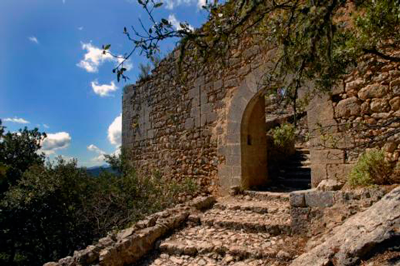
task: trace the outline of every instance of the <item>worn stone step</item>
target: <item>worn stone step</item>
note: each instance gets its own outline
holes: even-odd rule
[[[261,191],[245,190],[243,193],[244,196],[248,196],[255,199],[270,201],[275,201],[288,202],[289,200],[289,193],[283,192],[277,192]]]
[[[228,209],[224,210],[216,209],[211,209],[203,214],[200,218],[201,224],[211,226],[236,230],[243,230],[247,232],[265,232],[273,235],[288,234],[291,232],[291,220],[289,212],[289,209],[279,209],[275,214],[260,214],[249,211],[233,210]]]
[[[310,154],[310,150],[307,148],[296,148],[296,152],[299,153]]]
[[[289,208],[289,204],[286,202],[274,201],[268,200],[270,201],[265,201],[257,199],[253,199],[249,196],[241,197],[242,198],[236,197],[228,197],[220,198],[213,207],[221,210],[231,209],[229,210],[234,210],[249,211],[262,214],[268,213],[271,214],[276,213],[283,209]]]
[[[237,257],[232,256],[228,254],[224,255],[216,254],[199,254],[195,256],[181,255],[170,255],[166,253],[162,253],[157,256],[149,257],[134,265],[137,266],[212,266],[219,265],[223,266],[227,265],[232,266],[261,266],[272,265],[273,261],[270,259],[255,259],[251,258],[245,259],[241,259]]]
[[[257,258],[275,258],[279,251],[283,249],[287,249],[287,254],[293,253],[286,245],[290,238],[289,236],[272,236],[267,233],[251,233],[231,230],[223,228],[216,228],[204,226],[197,226],[183,229],[161,243],[159,247],[161,252],[171,255],[180,255],[195,256],[213,253],[224,256],[229,255],[236,259]],[[288,255],[288,259],[292,256]]]
[[[287,162],[284,167],[284,168],[281,169],[296,169],[294,170],[301,169],[310,169],[311,166],[310,161],[296,161],[294,162]]]
[[[311,173],[311,169],[309,168],[303,168],[299,169],[281,169],[280,172],[282,174],[294,176],[306,176],[310,177]]]

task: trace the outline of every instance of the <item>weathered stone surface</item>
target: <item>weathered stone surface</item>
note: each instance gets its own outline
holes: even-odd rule
[[[369,98],[380,98],[384,96],[387,92],[387,86],[383,86],[378,84],[372,84],[374,85],[369,85],[359,91],[358,96],[360,99],[365,100]]]
[[[333,205],[334,203],[334,195],[333,193],[328,191],[326,192],[320,192],[315,190],[311,190],[305,193],[305,200],[306,206],[311,207],[328,207]]]
[[[396,97],[392,99],[389,102],[392,111],[396,111],[400,109],[400,97]]]
[[[386,112],[390,109],[389,102],[388,104],[387,100],[381,99],[375,99],[371,102],[371,106],[370,107],[373,112],[379,112],[377,113]]]
[[[347,117],[357,115],[359,114],[361,109],[360,110],[361,102],[356,98],[358,97],[351,97],[347,99],[345,99],[339,102],[335,109],[335,113],[337,117]]]
[[[324,191],[335,191],[340,189],[343,187],[343,183],[337,181],[333,179],[327,179],[329,180],[324,180],[320,182],[317,188],[317,190]]]
[[[306,207],[305,198],[304,192],[293,192],[291,193],[290,194],[290,205],[294,207]]]
[[[399,237],[400,221],[400,187],[397,187],[378,202],[367,210],[357,214],[347,220],[344,224],[333,230],[330,237],[327,238],[324,243],[317,246],[310,251],[302,255],[293,261],[291,265],[295,266],[312,265],[316,266],[337,265],[354,265],[371,252],[376,247],[385,241],[395,237]]]

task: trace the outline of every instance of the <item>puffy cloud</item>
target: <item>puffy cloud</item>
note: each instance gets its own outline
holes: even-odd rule
[[[101,154],[105,154],[105,152],[96,146],[92,144],[90,145],[86,148],[90,151],[91,151]]]
[[[39,42],[37,38],[38,37],[32,36],[31,36],[27,38],[29,39],[29,40],[34,43],[39,44]]]
[[[98,154],[97,156],[91,159],[92,162],[97,164],[101,164],[104,163],[105,157],[104,155],[106,154],[105,152],[96,146],[92,144],[87,147],[88,150],[94,152]]]
[[[46,155],[50,155],[55,153],[57,150],[64,149],[68,147],[71,141],[71,136],[66,132],[59,132],[53,134],[49,133],[42,143],[42,147],[40,151],[45,153]]]
[[[95,46],[90,43],[82,43],[82,49],[87,51],[86,52],[85,56],[84,54],[84,59],[80,61],[77,65],[77,66],[86,70],[87,72],[94,73],[98,72],[98,69],[103,63],[108,62],[113,62],[117,64],[121,63],[124,59],[119,57],[117,58],[113,56],[109,53],[103,54],[103,50],[102,49]],[[125,61],[124,66],[128,71],[132,68],[132,64],[128,61]]]
[[[81,31],[85,28],[82,26],[77,28],[79,29],[77,30]]]
[[[181,30],[182,28],[180,24],[181,23],[180,21],[176,19],[175,15],[171,14],[173,15],[169,15],[168,20],[172,25],[172,26],[178,30]],[[190,25],[189,24],[189,29],[193,31],[195,29]]]
[[[113,80],[109,85],[107,84],[99,84],[97,80],[93,82],[90,83],[94,92],[102,97],[105,97],[110,95],[110,92],[113,92],[117,90],[118,89]]]
[[[22,118],[19,118],[16,117],[12,118],[6,118],[2,120],[5,122],[9,122],[23,124],[29,124],[30,122]]]
[[[116,117],[109,127],[108,130],[108,138],[111,144],[112,144],[118,147],[121,145],[122,124],[122,114],[121,114],[117,117]]]

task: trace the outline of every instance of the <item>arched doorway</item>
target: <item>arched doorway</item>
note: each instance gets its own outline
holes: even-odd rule
[[[249,188],[257,186],[262,186],[266,184],[268,179],[267,156],[267,139],[266,130],[265,107],[265,100],[263,95],[256,94],[249,103],[246,109],[245,109],[241,124],[241,156],[242,184],[243,188]]]
[[[225,158],[225,161],[219,165],[218,171],[220,187],[226,192],[233,186],[238,186],[247,189],[253,186],[258,186],[264,184],[267,180],[267,152],[265,114],[265,101],[261,92],[264,87],[262,76],[265,72],[265,67],[260,67],[252,72],[243,80],[230,100],[226,116],[226,133],[219,143],[218,150],[218,155]]]

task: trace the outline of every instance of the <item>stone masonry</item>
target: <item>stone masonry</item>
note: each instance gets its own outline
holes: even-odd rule
[[[367,149],[373,147],[383,148],[388,161],[394,164],[399,163],[400,147],[400,63],[389,63],[371,56],[363,58],[357,70],[350,74],[341,85],[333,89],[330,95],[315,96],[309,105],[308,116],[309,129],[312,134],[310,149],[312,168],[312,184],[315,188],[323,179],[335,180],[343,183],[360,154]]]
[[[205,66],[201,69],[190,67],[196,64],[189,58],[181,66],[177,63],[179,55],[178,50],[162,61],[150,77],[126,88],[123,97],[123,126],[122,139],[123,147],[132,156],[132,160],[139,170],[148,173],[159,171],[165,175],[178,180],[189,177],[195,179],[200,186],[214,190],[221,189],[226,192],[232,185],[247,188],[265,183],[268,179],[267,172],[267,155],[268,149],[265,137],[265,119],[274,115],[269,106],[265,107],[263,77],[271,68],[275,50],[243,41],[237,48],[231,49],[226,66]],[[310,145],[312,177],[312,186],[316,187],[323,179],[334,179],[342,182],[353,166],[358,156],[367,146],[358,149],[374,136],[389,134],[389,138],[378,144],[386,150],[388,159],[395,163],[399,160],[400,146],[400,133],[390,135],[391,132],[398,132],[400,123],[400,72],[398,64],[388,64],[373,57],[362,59],[361,70],[355,71],[329,94],[314,96],[310,102],[307,112],[309,130],[311,137]],[[354,131],[360,125],[364,127],[361,131]],[[271,110],[266,115],[261,109]]]

